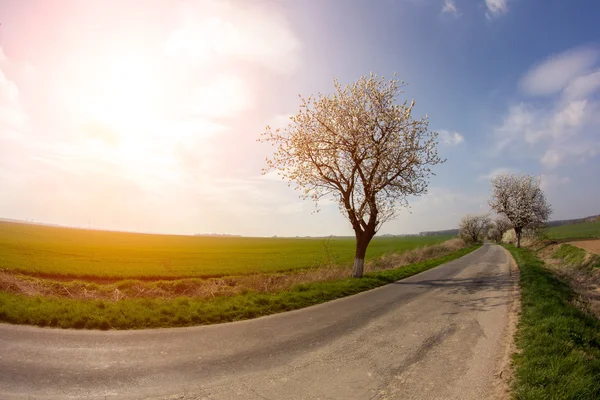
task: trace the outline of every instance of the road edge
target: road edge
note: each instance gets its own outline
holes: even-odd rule
[[[520,271],[517,263],[513,256],[506,248],[502,247],[508,259],[509,267],[509,274],[511,283],[511,287],[509,296],[510,300],[505,318],[505,326],[503,334],[504,344],[504,351],[499,360],[499,367],[497,371],[494,375],[496,379],[495,386],[495,393],[494,398],[498,400],[508,400],[512,399],[512,384],[514,377],[514,370],[512,362],[513,355],[518,352],[515,341],[515,337],[521,312],[520,275]]]

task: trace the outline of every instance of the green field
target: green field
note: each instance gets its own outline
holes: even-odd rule
[[[560,240],[573,239],[571,240],[580,239],[600,238],[600,221],[593,222],[587,222],[574,224],[570,224],[553,227],[546,229],[547,235],[552,239]]]
[[[331,239],[212,237],[140,234],[64,228],[20,223],[0,222],[0,269],[30,273],[66,276],[119,278],[144,278],[203,277],[246,274],[261,272],[278,272],[319,266],[330,263],[341,264],[351,264],[354,252],[354,238],[335,238]],[[367,254],[368,260],[390,252],[400,252],[448,240],[450,236],[424,236],[375,238],[370,245]]]
[[[39,296],[31,297],[0,291],[0,322],[67,328],[88,329],[135,329],[201,325],[237,321],[302,308],[358,293],[384,285],[430,269],[463,256],[477,249],[480,245],[459,249],[447,255],[418,263],[378,272],[366,273],[362,279],[348,278],[324,282],[311,282],[297,285],[287,290],[268,293],[261,293],[249,290],[242,294],[231,296],[217,296],[211,299],[180,297],[176,299],[149,298],[120,300],[121,301],[76,300],[68,298],[46,298]]]

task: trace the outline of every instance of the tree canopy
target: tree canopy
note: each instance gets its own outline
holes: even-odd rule
[[[401,94],[404,83],[395,78],[388,80],[370,74],[345,87],[334,79],[335,92],[331,95],[320,94],[302,99],[299,112],[290,118],[288,128],[272,130],[269,126],[260,140],[275,145],[275,152],[267,161],[267,168],[263,171],[276,170],[285,179],[296,184],[303,198],[318,201],[328,196],[335,198],[342,212],[348,219],[356,235],[357,247],[353,276],[362,277],[364,258],[367,247],[372,238],[383,223],[395,217],[398,208],[408,206],[408,196],[418,196],[426,193],[433,166],[443,162],[437,151],[437,133],[428,131],[428,117],[413,119],[412,114],[415,101],[395,104],[396,97]]]
[[[492,196],[489,202],[490,207],[497,213],[506,217],[510,222],[515,231],[517,238],[517,247],[520,247],[521,236],[524,229],[536,229],[542,226],[552,213],[552,208],[547,202],[543,191],[540,187],[541,179],[538,177],[527,175],[504,174],[496,176],[491,179],[492,189]]]

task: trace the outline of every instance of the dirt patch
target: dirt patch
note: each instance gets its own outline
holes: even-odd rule
[[[600,255],[600,239],[596,239],[594,240],[576,241],[568,243],[574,246],[578,247],[590,252]]]
[[[131,280],[110,281],[78,279],[63,280],[59,279],[49,279],[0,269],[0,290],[21,295],[93,300],[118,301],[123,299],[142,298],[161,298],[170,299],[180,297],[205,298],[214,298],[218,296],[232,296],[249,291],[266,292],[275,292],[288,289],[301,283],[321,282],[349,278],[351,274],[351,267],[329,266],[285,273],[269,274],[257,274],[203,279],[199,278],[190,278],[171,280],[148,281],[139,279]],[[461,239],[453,239],[441,244],[428,246],[398,254],[389,254],[366,264],[365,272],[378,271],[400,267],[447,255],[466,246]]]

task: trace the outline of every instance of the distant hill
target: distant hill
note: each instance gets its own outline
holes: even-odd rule
[[[445,230],[433,231],[428,231],[420,232],[419,235],[422,236],[429,236],[448,235],[458,235],[458,229],[449,229]]]
[[[556,220],[547,222],[546,227],[553,227],[565,225],[575,224],[587,222],[591,222],[600,221],[600,215],[595,215],[586,217],[573,219],[560,220]],[[426,231],[418,233],[421,236],[426,236],[449,235],[458,235],[458,229],[447,229],[449,230]]]
[[[576,219],[560,220],[551,221],[546,224],[549,227],[559,226],[564,225],[575,224],[587,222],[591,222],[600,221],[600,215],[593,215],[595,216],[590,216]]]

